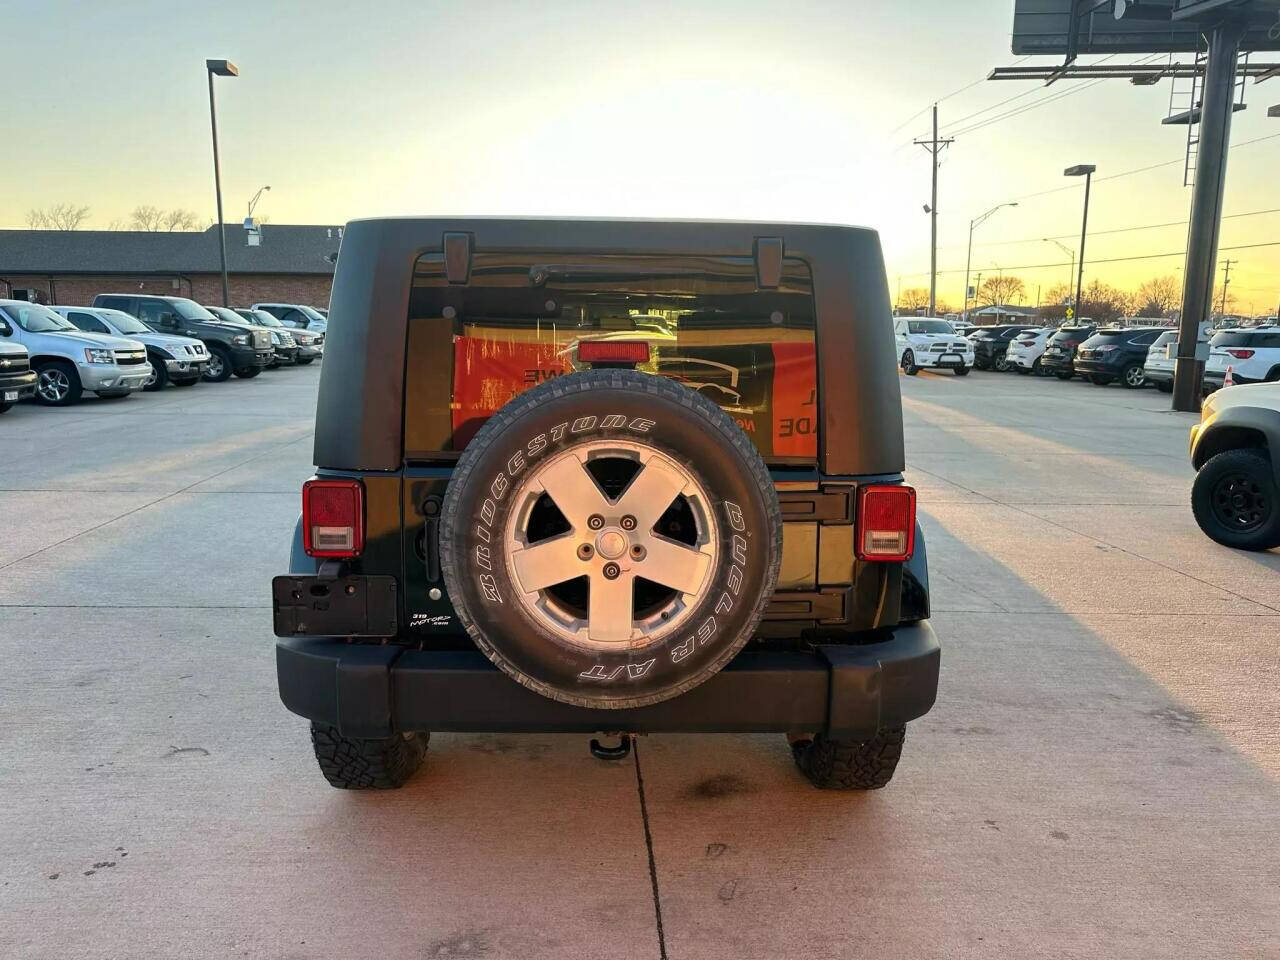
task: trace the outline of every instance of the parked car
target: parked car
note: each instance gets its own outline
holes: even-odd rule
[[[799,771],[819,788],[872,789],[887,785],[899,761],[907,723],[928,712],[936,698],[940,647],[930,624],[926,552],[912,488],[904,484],[902,420],[890,325],[876,319],[887,287],[877,234],[864,228],[719,222],[596,221],[416,218],[358,221],[348,226],[333,286],[344,308],[344,349],[327,357],[319,388],[314,451],[317,475],[305,483],[287,572],[271,582],[279,693],[285,707],[310,721],[314,757],[330,785],[350,789],[401,787],[421,764],[430,731],[620,732],[617,746],[590,745],[594,755],[620,760],[636,732],[669,731],[785,733]],[[644,340],[580,343],[574,372],[548,366],[561,346],[591,330],[607,332],[621,304],[641,312],[667,311],[678,343],[737,367],[739,389],[761,399],[756,419],[732,416],[693,388],[649,370]],[[547,296],[511,276],[547,278],[558,306],[580,322],[555,329],[538,315]],[[785,534],[794,523],[797,533],[818,531],[813,550],[788,552],[788,582],[777,582]],[[769,475],[768,463],[806,469],[817,481],[804,491]],[[385,310],[383,284],[413,292],[413,309]],[[456,350],[471,351],[489,362],[453,363]],[[428,321],[456,310],[458,323]],[[774,353],[791,358],[782,374]],[[458,433],[479,418],[479,432]]]
[[[246,318],[238,311],[232,308],[206,305],[206,309],[222,320],[255,331],[266,331],[272,346],[272,358],[267,364],[267,369],[276,369],[283,365],[294,365],[297,354],[297,344],[289,331],[276,327],[262,325]]]
[[[144,344],[134,339],[84,332],[47,306],[20,300],[0,300],[0,314],[7,321],[0,334],[25,346],[37,376],[36,400],[47,405],[69,405],[78,402],[85,390],[102,397],[122,397],[141,389],[152,375]]]
[[[0,413],[5,413],[17,402],[34,396],[37,382],[37,374],[30,366],[28,350],[22,345],[10,339],[11,333],[5,332],[11,325],[0,316]]]
[[[985,370],[993,369],[1003,373],[1011,368],[1006,354],[1011,341],[1019,334],[1026,330],[1037,329],[1032,325],[1020,324],[1018,325],[1000,325],[979,327],[969,337],[974,346],[974,365],[979,369]]]
[[[1223,330],[1215,333],[1210,342],[1210,353],[1205,367],[1204,378],[1206,386],[1218,388],[1223,385],[1227,367],[1231,366],[1233,383],[1238,384],[1280,381],[1280,325],[1232,330]]]
[[[327,332],[327,314],[322,314],[317,310],[309,306],[298,304],[274,303],[256,303],[251,305],[252,310],[264,310],[279,319],[285,326],[296,329],[305,329],[321,333]]]
[[[306,365],[323,356],[323,345],[326,334],[300,329],[288,330],[288,334],[295,341],[297,348],[294,361],[299,365]],[[269,328],[276,328],[275,332],[283,332],[284,326],[280,320],[265,310],[235,308],[235,313],[249,323]]]
[[[970,336],[972,332],[978,329],[976,325],[962,320],[950,321],[954,330],[958,335],[966,337]]]
[[[1175,367],[1175,357],[1178,334],[1177,329],[1169,329],[1160,334],[1148,349],[1144,365],[1144,371],[1147,381],[1153,384],[1162,392],[1172,393]]]
[[[250,378],[258,375],[274,357],[268,331],[246,330],[242,324],[232,324],[216,317],[193,300],[179,297],[125,294],[100,294],[94,297],[93,306],[116,309],[136,317],[153,330],[196,338],[205,344],[209,357],[203,375],[204,379],[215,382],[224,382],[232,376]]]
[[[1079,345],[1096,333],[1096,327],[1092,325],[1080,325],[1060,328],[1048,340],[1045,351],[1041,357],[1042,368],[1046,373],[1050,373],[1063,380],[1070,380],[1075,374],[1075,360]]]
[[[974,343],[955,332],[950,322],[939,318],[911,318],[899,317],[894,319],[895,347],[900,367],[907,375],[915,375],[920,369],[931,368],[951,369],[957,376],[966,376],[974,364]]]
[[[1136,389],[1146,385],[1145,364],[1149,348],[1166,328],[1103,328],[1078,347],[1075,363],[1076,371],[1084,375],[1095,385],[1106,385],[1118,380],[1127,388]]]
[[[152,375],[144,386],[145,390],[159,390],[169,383],[179,386],[190,386],[199,382],[209,361],[209,354],[203,343],[197,339],[173,334],[156,332],[135,317],[122,311],[106,308],[55,306],[51,308],[83,331],[126,337],[140,341],[146,346],[148,360],[152,368]]]
[[[1192,489],[1192,511],[1203,532],[1218,543],[1245,550],[1262,550],[1280,547],[1280,382],[1227,387],[1204,399],[1200,422],[1191,429],[1190,456],[1197,473]]]
[[[1006,352],[1007,361],[1010,367],[1020,374],[1039,374],[1043,372],[1041,359],[1047,347],[1049,339],[1056,333],[1056,328],[1044,327],[1044,328],[1024,330],[1016,335],[1010,343]]]

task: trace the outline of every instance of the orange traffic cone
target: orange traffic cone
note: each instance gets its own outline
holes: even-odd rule
[[[1223,387],[1228,387],[1233,386],[1233,369],[1232,365],[1228,365],[1224,377]]]

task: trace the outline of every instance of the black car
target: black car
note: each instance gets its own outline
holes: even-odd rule
[[[243,308],[234,308],[234,312],[245,322],[254,325],[270,328],[274,339],[287,337],[295,343],[296,347],[292,354],[291,362],[300,365],[308,365],[323,356],[324,333],[300,329],[289,328],[271,313],[263,309]]]
[[[1167,329],[1159,327],[1102,328],[1078,347],[1074,364],[1076,372],[1086,376],[1094,385],[1106,385],[1118,379],[1126,388],[1137,389],[1148,383],[1144,367],[1149,348]]]
[[[1052,374],[1062,380],[1070,380],[1076,373],[1074,363],[1078,347],[1096,332],[1096,327],[1092,325],[1062,327],[1050,337],[1041,360],[1042,370],[1047,374]]]
[[[267,363],[267,369],[274,370],[283,365],[290,366],[296,362],[298,347],[292,336],[246,318],[236,309],[211,305],[206,305],[205,309],[226,322],[242,326],[248,329],[266,332],[270,339],[273,352],[271,360]]]
[[[347,227],[333,285],[333,308],[341,317],[319,386],[314,453],[317,475],[304,484],[288,573],[272,581],[278,687],[285,707],[309,720],[315,755],[327,782],[341,788],[398,787],[419,768],[431,730],[612,733],[616,746],[592,741],[592,754],[609,760],[626,756],[635,733],[663,731],[785,733],[800,771],[819,787],[866,790],[888,784],[899,759],[907,723],[929,711],[936,696],[940,649],[931,625],[925,544],[904,470],[902,414],[883,261],[877,234],[864,228],[727,222],[416,218],[356,221]]]
[[[158,332],[180,334],[202,340],[209,352],[209,360],[203,375],[209,381],[222,382],[234,375],[241,378],[256,377],[274,359],[269,331],[248,329],[242,324],[232,324],[218,318],[189,298],[150,295],[100,294],[94,297],[92,306],[116,309],[132,315]]]
[[[1035,324],[982,326],[970,333],[969,338],[974,342],[974,365],[977,369],[984,370],[994,369],[1000,372],[1004,372],[1011,368],[1007,359],[1007,350],[1013,339],[1023,331],[1039,329]]]

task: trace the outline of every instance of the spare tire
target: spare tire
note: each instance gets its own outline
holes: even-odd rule
[[[781,521],[778,500],[766,467],[746,434],[712,401],[671,380],[632,371],[607,369],[563,375],[517,396],[486,422],[459,458],[442,507],[439,538],[442,570],[453,607],[479,649],[515,680],[550,699],[587,707],[632,708],[659,702],[691,689],[719,671],[751,637],[775,588],[781,556]]]

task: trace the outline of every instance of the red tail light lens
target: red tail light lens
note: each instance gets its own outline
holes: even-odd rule
[[[587,341],[579,344],[577,348],[577,360],[582,363],[620,363],[635,364],[649,362],[649,343],[642,341]]]
[[[913,554],[916,510],[916,493],[913,487],[905,485],[869,485],[858,488],[857,539],[856,554],[860,560],[882,562],[903,562]]]
[[[337,479],[313,479],[304,483],[302,496],[303,504],[303,537],[305,553],[311,557],[349,558],[357,556],[362,552],[364,544],[364,516],[363,485],[359,480]]]
[[[1251,349],[1228,349],[1227,352],[1236,359],[1247,359],[1253,356],[1255,351]]]

